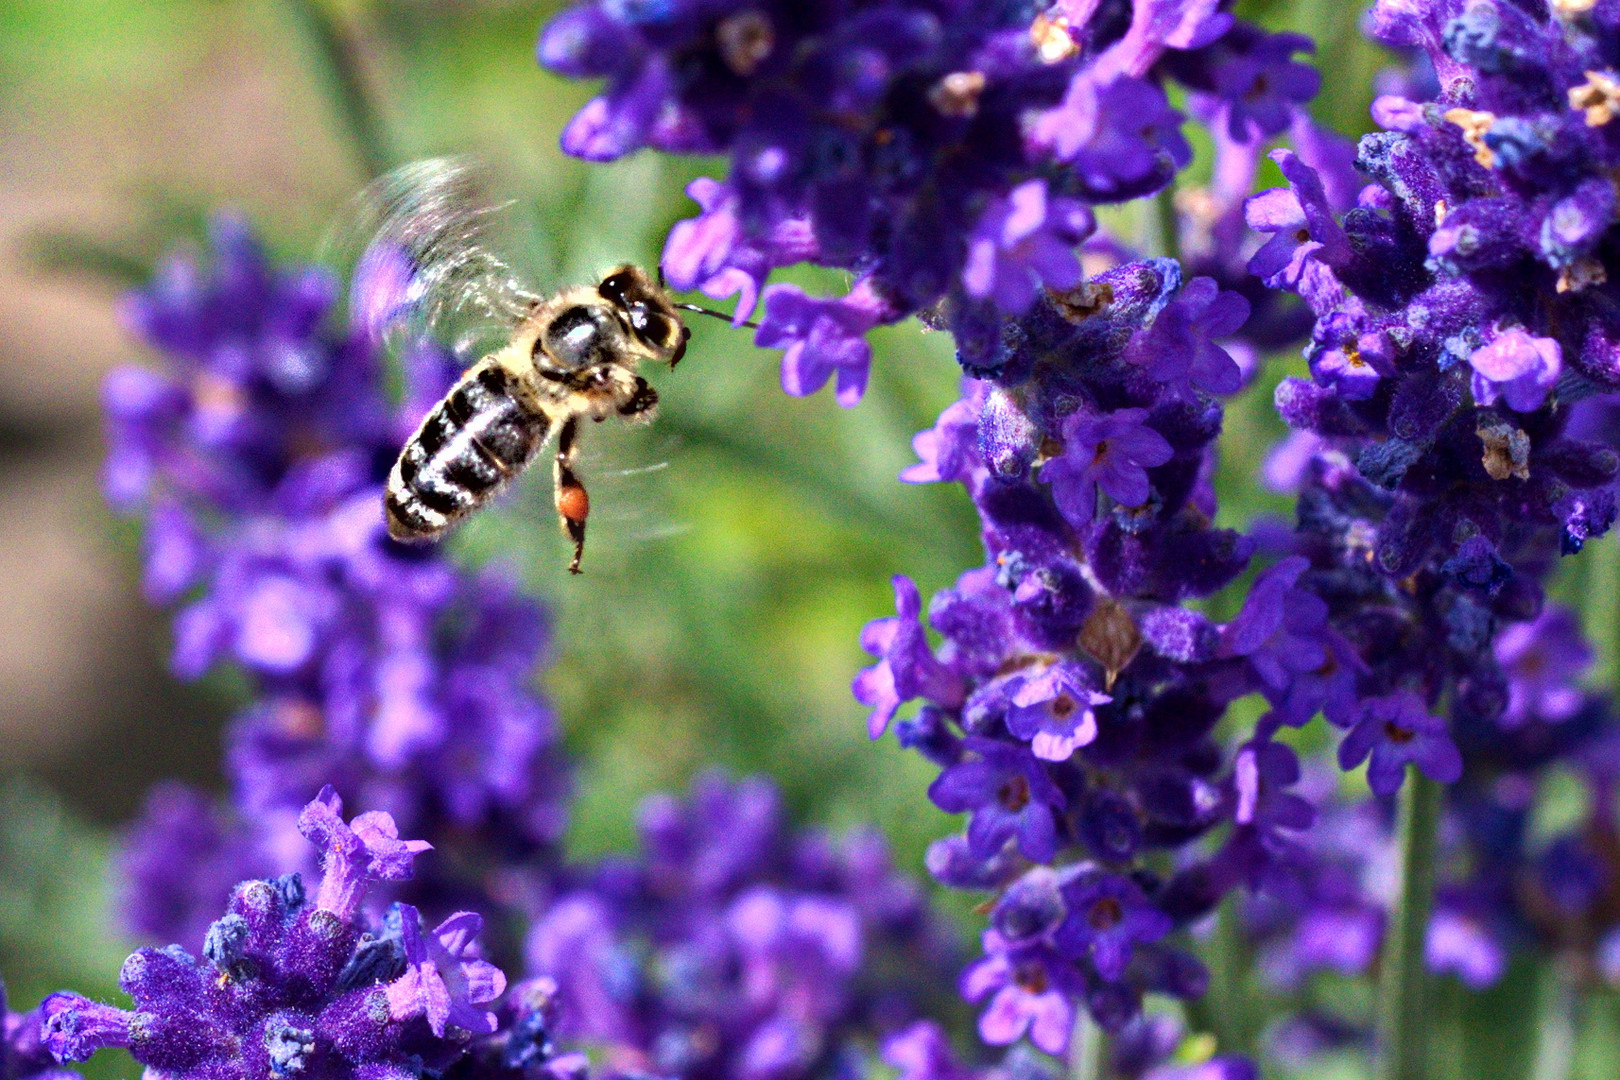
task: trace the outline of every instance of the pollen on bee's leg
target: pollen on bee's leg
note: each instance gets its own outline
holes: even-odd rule
[[[567,483],[557,489],[556,505],[565,533],[573,543],[574,553],[568,569],[571,574],[580,574],[589,505],[588,495],[583,487],[575,483]]]
[[[559,490],[556,502],[558,512],[566,521],[583,523],[589,514],[589,499],[586,490],[579,486],[566,486]]]

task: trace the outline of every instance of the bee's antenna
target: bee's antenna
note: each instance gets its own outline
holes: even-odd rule
[[[722,312],[687,303],[677,303],[673,306],[681,309],[722,319],[731,322],[733,317]],[[751,321],[745,321],[735,325],[758,330],[758,324]]]
[[[730,322],[733,317],[724,313],[689,303],[675,302],[674,307],[723,319]],[[667,291],[668,287],[661,262],[656,265],[657,279],[660,289]],[[736,325],[753,329],[758,329],[758,324],[749,320]]]

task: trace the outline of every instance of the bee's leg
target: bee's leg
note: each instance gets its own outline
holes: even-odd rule
[[[577,418],[570,417],[562,426],[554,467],[555,501],[563,528],[574,545],[574,555],[568,571],[579,575],[585,537],[586,521],[589,510],[589,500],[586,490],[572,468],[577,452]]]
[[[644,378],[637,376],[635,382],[635,389],[632,395],[618,410],[621,416],[634,421],[650,421],[659,399],[656,391]]]

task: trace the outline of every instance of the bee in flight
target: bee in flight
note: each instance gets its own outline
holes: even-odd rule
[[[673,301],[665,288],[636,266],[622,265],[596,283],[541,297],[525,291],[481,241],[491,208],[479,200],[476,170],[461,159],[437,159],[408,165],[374,183],[361,198],[377,227],[356,269],[351,296],[356,320],[379,336],[408,318],[431,323],[456,309],[476,308],[504,322],[507,339],[472,365],[429,413],[405,444],[387,480],[385,507],[389,535],[403,542],[434,542],[481,506],[532,462],[554,433],[558,439],[554,462],[555,503],[564,531],[574,546],[570,572],[580,574],[590,499],[575,469],[581,421],[616,417],[644,423],[653,419],[659,395],[637,371],[643,362],[679,363],[690,335],[678,312],[683,309],[726,318],[722,313]]]

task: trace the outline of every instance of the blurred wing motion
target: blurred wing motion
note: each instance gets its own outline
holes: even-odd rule
[[[492,222],[505,205],[489,201],[485,171],[470,159],[445,157],[412,162],[376,180],[361,193],[341,233],[351,250],[363,247],[355,263],[350,288],[350,323],[380,342],[400,334],[450,338],[463,322],[482,323],[483,328],[506,335],[537,299],[489,247]]]

